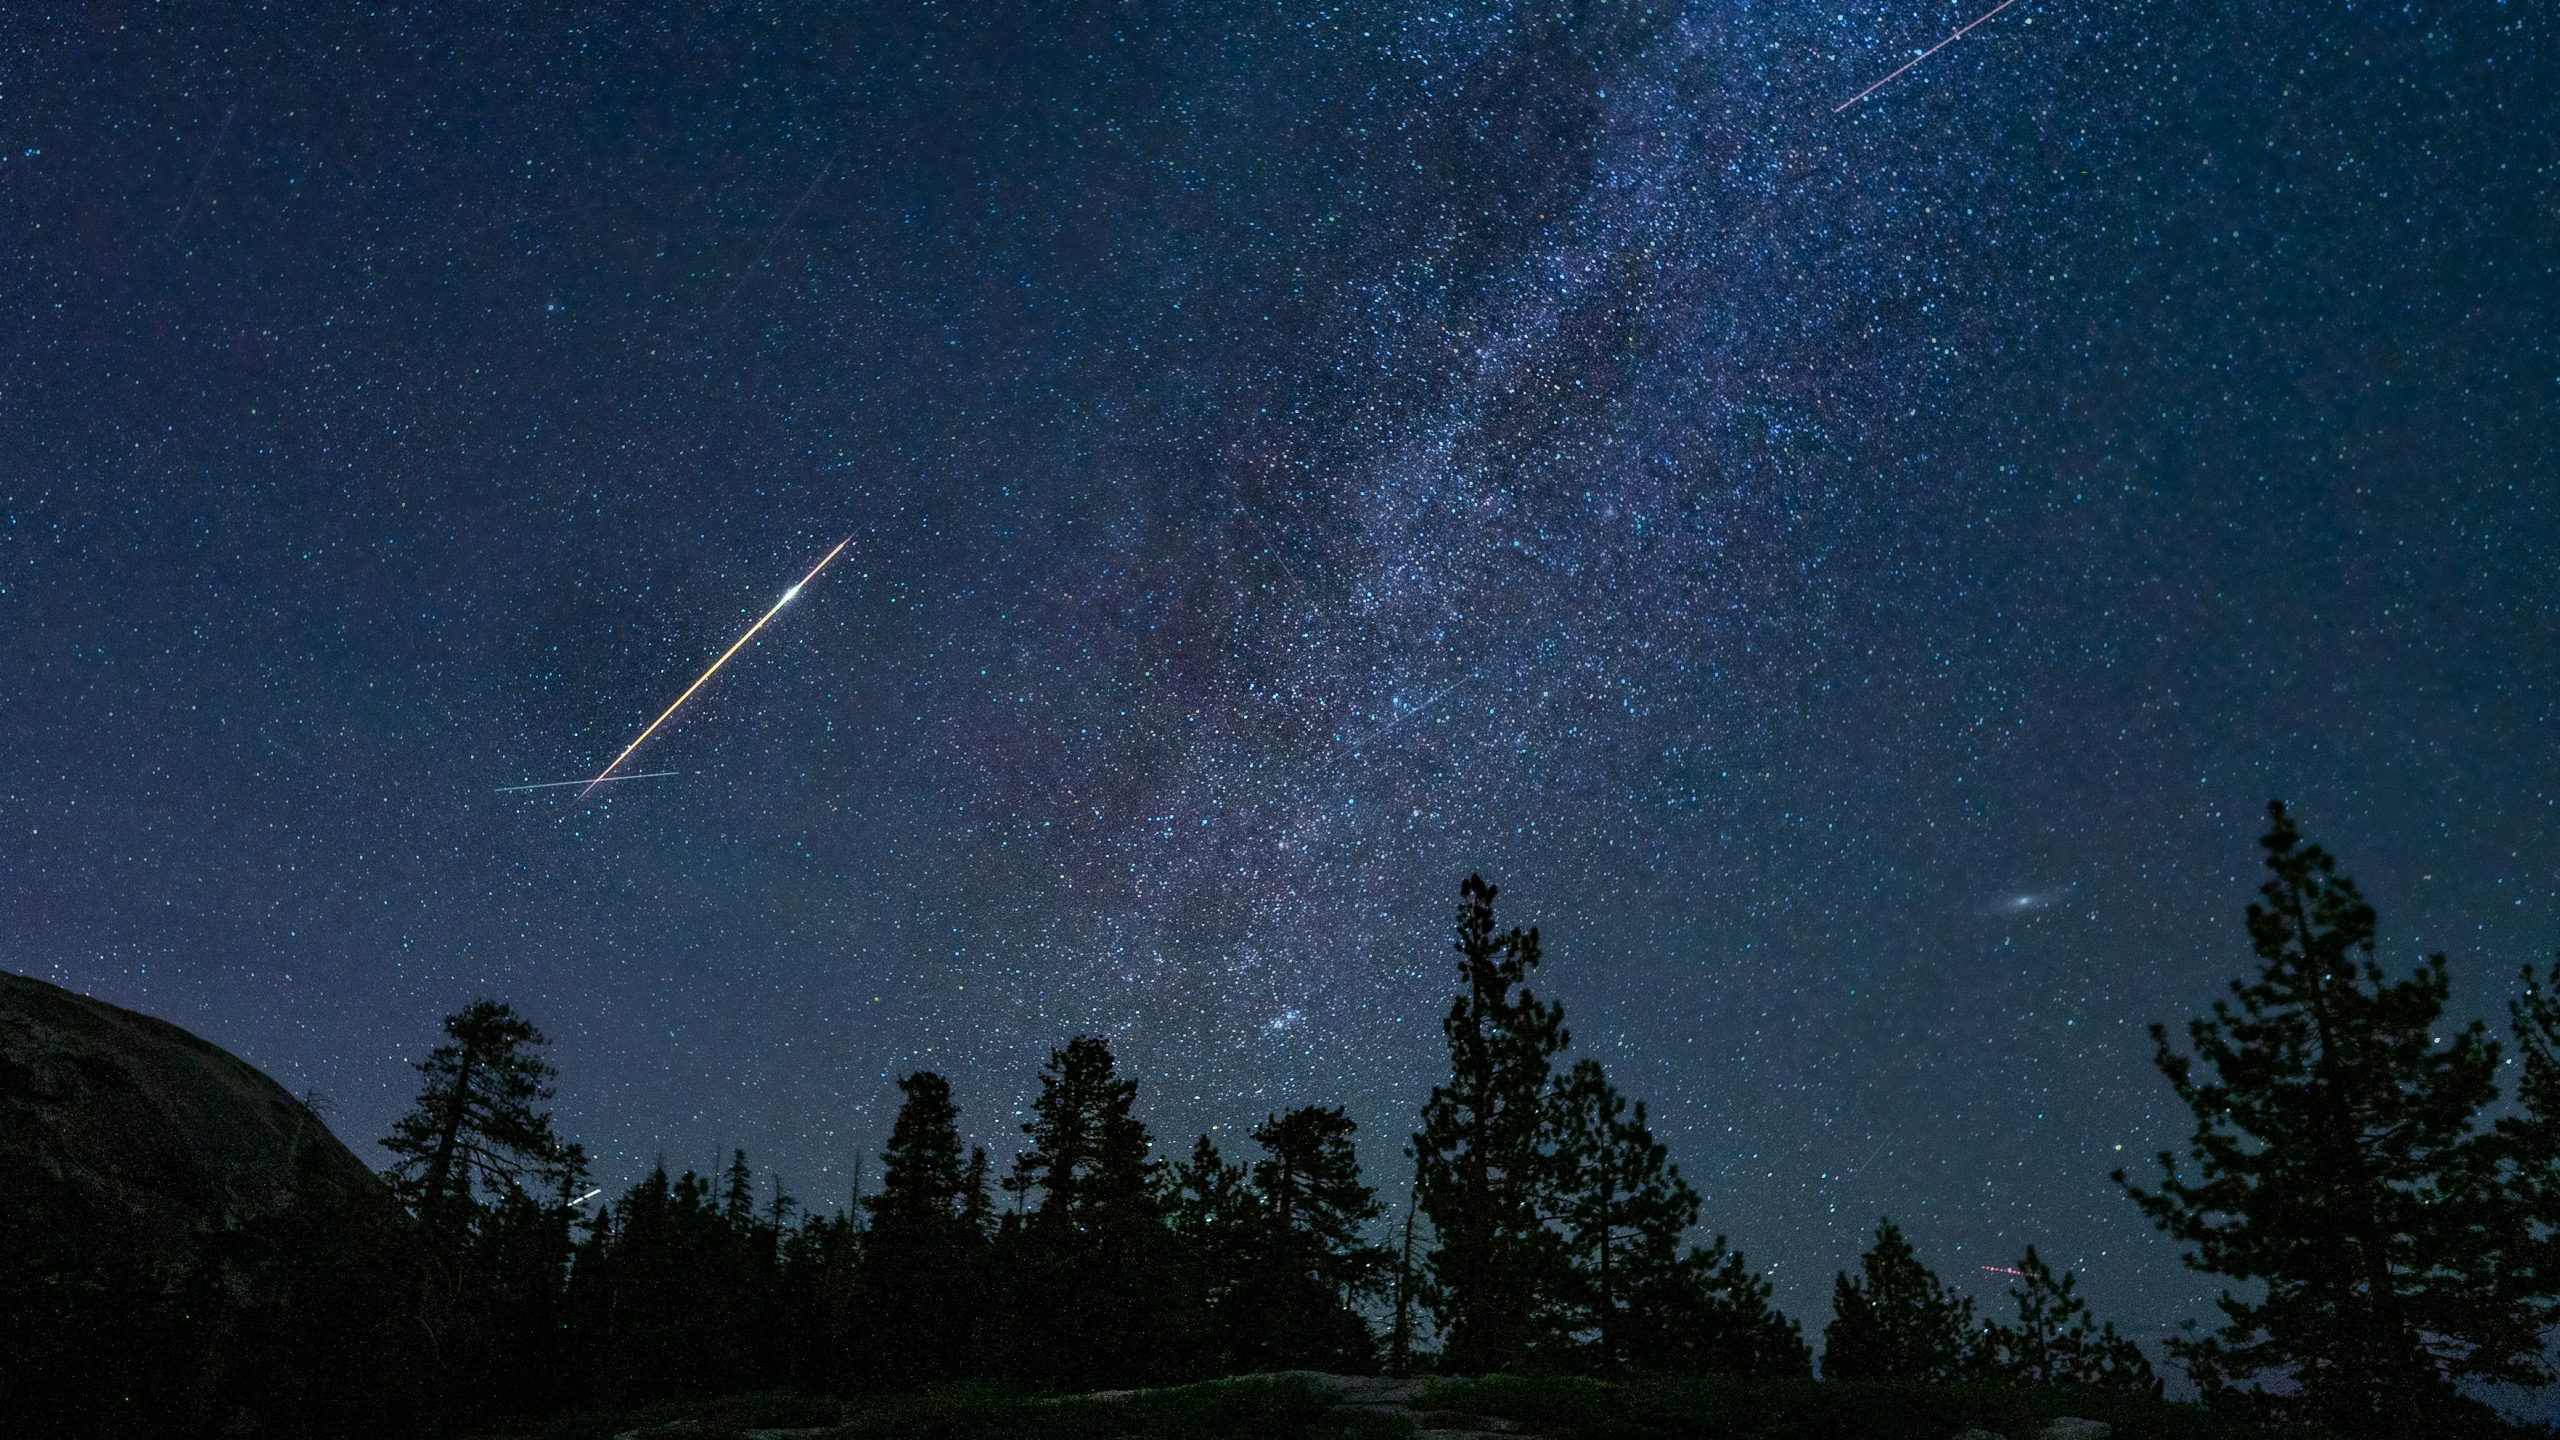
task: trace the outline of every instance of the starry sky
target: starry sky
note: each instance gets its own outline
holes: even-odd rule
[[[179,1022],[325,1102],[360,1154],[405,1105],[440,1015],[491,994],[550,1032],[562,1121],[610,1185],[740,1148],[824,1205],[886,1133],[899,1073],[938,1068],[1001,1161],[1047,1051],[1075,1030],[1109,1036],[1165,1143],[1307,1102],[1349,1106],[1381,1187],[1437,1071],[1457,882],[1480,869],[1548,943],[1541,986],[1657,1125],[1724,1230],[1814,1327],[1880,1212],[1978,1295],[2031,1242],[2131,1330],[2155,1335],[2209,1295],[2106,1177],[2184,1134],[2142,1028],[2195,1012],[2241,969],[2262,805],[2282,795],[2380,905],[2390,959],[2447,948],[2470,1013],[2560,939],[2560,128],[2550,123],[2560,21],[2527,3],[2106,5],[2024,0],[1845,112],[1836,106],[1977,13],[1931,0],[1538,5],[978,4],[931,6],[68,7],[0,17],[0,964]],[[498,791],[592,774],[830,546],[848,550],[641,751],[617,788]]]

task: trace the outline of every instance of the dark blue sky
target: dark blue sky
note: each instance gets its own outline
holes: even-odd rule
[[[92,8],[0,18],[0,962],[181,1023],[330,1101],[360,1148],[403,1107],[439,1016],[484,993],[508,998],[553,1035],[563,1119],[611,1183],[740,1147],[822,1202],[884,1135],[898,1073],[937,1067],[1001,1154],[1046,1050],[1077,1029],[1110,1036],[1165,1143],[1301,1102],[1349,1105],[1384,1189],[1439,1052],[1457,881],[1481,869],[1546,942],[1573,1032],[1652,1113],[1725,1230],[1812,1325],[1881,1211],[1952,1275],[2037,1245],[2133,1329],[2197,1314],[2206,1293],[2106,1177],[2183,1133],[2144,1036],[2241,972],[2260,807],[2281,794],[2377,900],[2392,958],[2447,948],[2470,1010],[2560,939],[2560,424],[2555,21],[2534,5],[2017,5],[1844,114],[1833,108],[1973,12],[1853,5],[1086,6],[690,8],[648,20],[560,5],[383,11]],[[597,793],[494,791],[593,773],[830,544],[848,552],[634,759],[683,774]]]

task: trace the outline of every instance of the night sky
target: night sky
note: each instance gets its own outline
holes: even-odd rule
[[[1814,1329],[1881,1211],[1986,1299],[2026,1243],[2081,1272],[2103,1315],[2153,1335],[2210,1295],[2106,1178],[2185,1133],[2143,1026],[2192,1014],[2242,969],[2263,804],[2282,795],[2379,904],[2391,962],[2446,948],[2468,1013],[2560,940],[2560,261],[2560,17],[2534,4],[2018,4],[1842,114],[1833,108],[1979,11],[1978,3],[1306,6],[407,7],[86,6],[0,21],[0,965],[172,1019],[307,1091],[370,1161],[445,1013],[494,994],[550,1032],[561,1120],[610,1186],[742,1148],[806,1199],[840,1202],[913,1067],[951,1074],[972,1136],[1009,1156],[1039,1062],[1072,1031],[1108,1035],[1166,1149],[1297,1103],[1346,1103],[1384,1191],[1441,1051],[1457,883],[1474,869],[1503,886],[1502,919],[1540,925],[1576,1044],[1640,1097],[1724,1230]],[[677,776],[516,794],[496,787],[590,776],[838,539],[848,550],[632,760]]]

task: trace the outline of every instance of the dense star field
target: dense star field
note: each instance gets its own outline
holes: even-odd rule
[[[1297,1103],[1345,1103],[1400,1215],[1403,1137],[1436,1074],[1458,881],[1481,870],[1548,943],[1542,987],[1659,1129],[1724,1230],[1813,1329],[1881,1212],[1986,1298],[2030,1242],[2130,1330],[2155,1337],[2211,1295],[2106,1178],[2187,1133],[2142,1027],[2194,1013],[2243,968],[2262,805],[2281,795],[2376,900],[2393,965],[2445,948],[2467,1014],[2560,941],[2560,341],[2555,23],[2539,6],[2017,5],[1843,113],[1833,108],[1979,11],[1930,3],[1489,6],[966,5],[692,10],[78,11],[0,18],[0,752],[0,964],[179,1022],[327,1101],[361,1154],[407,1104],[439,1017],[482,994],[506,998],[553,1037],[562,1131],[594,1151],[601,1185],[745,1150],[804,1197],[840,1203],[914,1067],[951,1075],[969,1133],[1008,1156],[1040,1061],[1072,1031],[1109,1036],[1165,1149]],[[591,776],[815,560],[853,543],[633,759],[676,776],[515,794],[496,787]]]

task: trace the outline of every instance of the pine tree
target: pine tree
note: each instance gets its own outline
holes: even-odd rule
[[[1381,1211],[1373,1190],[1361,1181],[1353,1141],[1357,1126],[1342,1109],[1305,1106],[1265,1120],[1251,1135],[1265,1153],[1251,1168],[1260,1211],[1256,1295],[1261,1343],[1257,1367],[1367,1370],[1376,1364],[1374,1336],[1356,1306],[1376,1291],[1386,1256],[1364,1236]]]
[[[555,1377],[521,1363],[526,1350],[550,1345],[542,1327],[557,1313],[568,1254],[566,1229],[549,1223],[540,1197],[582,1174],[583,1157],[556,1137],[547,1109],[554,1071],[537,1053],[544,1036],[504,1004],[482,999],[445,1019],[446,1038],[417,1066],[423,1081],[414,1109],[399,1119],[381,1143],[397,1160],[385,1176],[399,1205],[416,1221],[415,1264],[407,1268],[404,1302],[430,1360],[432,1401],[447,1421],[459,1421],[529,1404],[527,1390],[547,1388]]]
[[[1887,1219],[1880,1221],[1874,1245],[1862,1256],[1860,1278],[1841,1273],[1835,1280],[1835,1316],[1826,1330],[1822,1372],[1826,1380],[1881,1380],[1941,1384],[1979,1373],[1983,1366],[1982,1344],[1971,1301],[1956,1294],[1922,1263],[1899,1228]]]
[[[754,1226],[755,1214],[752,1174],[742,1149],[733,1150],[733,1159],[726,1172],[721,1210],[724,1220],[742,1236],[751,1233]]]
[[[2018,1264],[2019,1282],[2009,1290],[2019,1313],[2016,1325],[1994,1324],[1989,1330],[1993,1368],[2004,1377],[2032,1384],[2053,1384],[2107,1392],[2159,1395],[2162,1385],[2138,1347],[2109,1324],[2099,1326],[2076,1290],[2076,1279],[2068,1270],[2057,1278],[2032,1245]]]
[[[1132,1112],[1138,1082],[1118,1079],[1110,1049],[1099,1036],[1076,1036],[1060,1051],[1054,1052],[1041,1077],[1041,1091],[1034,1104],[1034,1119],[1022,1127],[1033,1143],[1018,1161],[1026,1188],[1039,1191],[1037,1214],[1045,1220],[1086,1222],[1115,1211],[1153,1212],[1153,1178],[1145,1129]]]
[[[2153,1026],[2157,1065],[2194,1116],[2191,1180],[2166,1151],[2157,1189],[2125,1188],[2157,1225],[2188,1246],[2192,1267],[2265,1287],[2260,1299],[2224,1292],[2220,1331],[2174,1346],[2208,1389],[2246,1386],[2268,1372],[2288,1373],[2299,1390],[2291,1408],[2349,1435],[2403,1434],[2456,1401],[2454,1383],[2472,1377],[2536,1382],[2544,1373],[2531,1309],[2515,1304],[2501,1267],[2507,1225],[2490,1187],[2495,1153],[2478,1120],[2492,1097],[2499,1050],[2477,1023],[2446,1034],[2447,967],[2441,954],[2396,981],[2374,960],[2375,913],[2323,849],[2305,843],[2279,803],[2262,842],[2269,876],[2246,918],[2260,970],[2187,1028],[2194,1055],[2176,1053],[2163,1027]]]
[[[2505,1164],[2502,1286],[2513,1306],[2541,1330],[2560,1322],[2560,958],[2544,976],[2527,967],[2521,972],[2519,995],[2509,1003],[2510,1028],[2520,1069],[2512,1111],[2497,1122],[2496,1132]]]
[[[964,1211],[967,1181],[957,1127],[958,1112],[945,1077],[921,1070],[898,1081],[903,1098],[882,1161],[881,1192],[862,1201],[875,1231],[884,1226],[911,1234],[930,1234],[959,1226]]]
[[[1553,1282],[1558,1248],[1542,1219],[1550,1168],[1543,1144],[1553,1058],[1568,1042],[1560,1005],[1539,1001],[1524,983],[1541,958],[1536,931],[1493,931],[1494,888],[1472,875],[1463,885],[1455,935],[1463,987],[1442,1022],[1451,1060],[1451,1080],[1431,1091],[1414,1144],[1420,1171],[1420,1207],[1434,1229],[1430,1294],[1445,1332],[1444,1365],[1454,1373],[1481,1373],[1519,1364],[1531,1351],[1541,1299]]]
[[[1110,1049],[1099,1037],[1078,1036],[1050,1057],[1026,1132],[1032,1142],[1017,1162],[1018,1194],[1040,1199],[1002,1238],[998,1264],[1012,1291],[1004,1356],[1020,1378],[1051,1386],[1089,1388],[1142,1384],[1179,1375],[1187,1367],[1186,1316],[1172,1238],[1163,1221],[1147,1131],[1132,1113],[1137,1082],[1118,1079]]]
[[[1773,1307],[1770,1281],[1752,1272],[1719,1234],[1711,1245],[1684,1253],[1675,1272],[1657,1282],[1660,1288],[1640,1294],[1634,1308],[1648,1323],[1629,1327],[1625,1360],[1630,1369],[1651,1373],[1809,1379],[1812,1373],[1811,1355],[1797,1323]]]
[[[1552,1187],[1571,1275],[1557,1318],[1566,1343],[1588,1367],[1606,1375],[1619,1372],[1627,1363],[1631,1345],[1658,1351],[1664,1342],[1650,1336],[1639,1342],[1636,1331],[1664,1331],[1677,1322],[1681,1241],[1698,1216],[1700,1201],[1650,1132],[1642,1102],[1630,1108],[1596,1061],[1585,1059],[1557,1080],[1550,1099],[1550,1148],[1555,1168]]]
[[[534,1052],[546,1042],[539,1031],[504,1004],[482,999],[445,1019],[446,1041],[417,1066],[425,1082],[414,1107],[380,1143],[399,1160],[388,1176],[396,1192],[426,1228],[434,1245],[450,1248],[470,1219],[476,1195],[484,1189],[496,1194],[520,1187],[540,1191],[556,1185],[567,1155],[542,1104],[552,1098],[553,1069]]]
[[[1203,1310],[1205,1323],[1196,1348],[1196,1359],[1207,1374],[1228,1374],[1250,1369],[1261,1338],[1253,1329],[1254,1273],[1257,1252],[1263,1241],[1261,1204],[1248,1184],[1245,1168],[1226,1161],[1208,1134],[1198,1137],[1190,1157],[1168,1171],[1167,1216],[1193,1295]]]
[[[870,1216],[858,1287],[870,1355],[880,1377],[891,1384],[911,1386],[963,1373],[969,1365],[984,1262],[982,1233],[973,1228],[972,1168],[962,1161],[956,1109],[943,1076],[919,1071],[898,1082],[904,1097],[882,1158],[882,1189],[863,1203]]]

